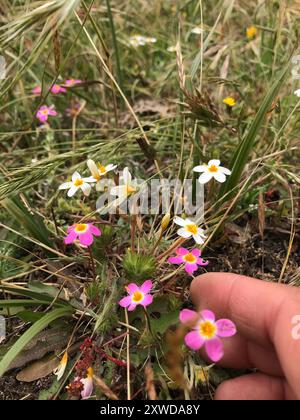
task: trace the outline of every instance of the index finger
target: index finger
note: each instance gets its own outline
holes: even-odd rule
[[[296,320],[300,321],[300,289],[293,287],[273,284],[243,276],[227,273],[208,273],[198,277],[192,282],[191,291],[193,302],[201,309],[211,309],[220,317],[230,318],[237,326],[239,333],[247,339],[267,348],[273,345],[284,372],[291,386],[300,393],[300,328],[293,324]]]

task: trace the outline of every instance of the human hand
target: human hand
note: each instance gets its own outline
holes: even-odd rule
[[[237,368],[256,368],[259,372],[243,376],[226,381],[217,388],[215,398],[217,400],[291,400],[300,399],[300,289],[294,287],[269,283],[243,276],[227,273],[207,273],[194,279],[191,286],[192,299],[199,310],[210,308],[220,317],[231,319],[237,326],[238,334],[229,340],[224,340],[224,356],[219,364],[224,367]]]

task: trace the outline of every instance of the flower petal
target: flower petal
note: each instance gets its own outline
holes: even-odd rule
[[[231,175],[231,171],[228,169],[224,167],[221,167],[220,165],[219,170],[220,171],[226,175]]]
[[[177,234],[182,237],[186,239],[191,237],[192,234],[189,232],[184,228],[180,228],[179,230],[178,228]]]
[[[203,319],[204,320],[208,320],[214,322],[215,322],[215,315],[212,311],[208,310],[204,310],[200,312],[200,314]]]
[[[200,250],[196,248],[191,251],[192,255],[194,255],[196,257],[200,257],[201,255],[201,250]]]
[[[93,235],[89,232],[87,232],[80,235],[79,236],[79,240],[81,244],[85,246],[90,246],[93,242],[94,240]]]
[[[153,296],[149,294],[145,295],[145,296],[142,302],[141,301],[141,305],[145,307],[151,304],[152,304],[153,300]]]
[[[224,355],[223,346],[223,345],[220,339],[219,338],[215,338],[215,339],[207,341],[206,341],[205,345],[205,349],[208,356],[212,361],[216,363],[217,362],[221,360]]]
[[[90,224],[89,227],[91,233],[96,236],[101,236],[102,233],[101,230],[92,224]]]
[[[135,292],[140,290],[140,289],[137,284],[133,283],[131,283],[126,286],[127,291],[128,289],[130,293],[133,294]]]
[[[223,183],[226,181],[226,177],[225,174],[220,171],[219,171],[215,173],[214,172],[213,176],[218,182]]]
[[[212,173],[208,172],[204,172],[199,178],[198,180],[200,184],[204,184],[208,182],[212,179],[213,176]]]
[[[201,173],[202,172],[206,172],[207,170],[207,166],[205,165],[201,165],[194,167],[193,170],[195,172]]]
[[[75,192],[76,193],[78,189],[79,188],[73,185],[70,189],[67,194],[68,197],[70,197],[74,196]]]
[[[219,167],[221,163],[220,160],[214,159],[213,159],[208,162],[208,166],[210,166],[215,165],[213,166]]]
[[[178,216],[175,216],[173,220],[175,224],[179,225],[180,226],[185,226],[187,224],[185,219],[182,218]]]
[[[130,311],[134,311],[135,310],[137,305],[134,303],[133,303],[127,308],[129,312]]]
[[[75,171],[72,176],[72,180],[74,183],[77,179],[81,179],[81,174],[80,176],[79,172]]]
[[[205,340],[201,337],[197,331],[191,331],[185,336],[184,340],[186,345],[190,348],[197,351],[198,350],[202,347],[205,342]]]
[[[124,308],[129,306],[130,304],[131,306],[131,296],[127,296],[123,298],[119,301],[119,305],[122,307],[124,307]]]
[[[194,264],[186,263],[185,267],[185,271],[189,274],[193,274],[196,270],[197,272],[198,266],[195,262]]]
[[[73,243],[76,239],[77,237],[77,233],[73,230],[74,231],[70,231],[70,232],[64,239],[64,243],[68,245],[69,244]]]
[[[87,183],[85,183],[80,187],[83,192],[85,196],[89,196],[91,192],[91,185]]]
[[[83,390],[81,391],[81,395],[82,399],[86,399],[90,397],[92,395],[93,389],[93,379],[91,378],[83,378],[85,379],[81,379],[81,381],[83,385]]]
[[[184,248],[185,247],[181,247],[176,250],[177,255],[181,256],[186,255],[189,253],[188,249]]]
[[[217,335],[220,337],[229,337],[234,336],[237,332],[236,326],[235,325],[231,320],[227,319],[221,319],[216,322],[217,329],[218,327]]]
[[[130,184],[132,180],[132,177],[130,172],[129,171],[128,167],[125,167],[123,171],[122,180],[123,180],[125,184]]]
[[[198,233],[199,234],[193,235],[192,234],[193,238],[197,244],[203,244],[204,242],[204,240],[202,236]]]
[[[145,294],[147,294],[151,289],[153,285],[151,280],[147,280],[141,285],[140,290]]]
[[[199,257],[197,260],[197,264],[201,266],[205,266],[209,265],[209,261],[204,260],[204,259]]]
[[[70,189],[73,185],[73,183],[71,182],[67,182],[62,184],[57,188],[60,190]]]
[[[172,264],[177,264],[179,265],[183,263],[184,262],[182,258],[183,257],[169,257],[168,262]]]
[[[87,164],[88,167],[91,173],[94,177],[97,177],[99,174],[98,169],[96,164],[92,159],[88,159]]]
[[[183,309],[180,313],[179,317],[180,321],[184,324],[185,323],[190,322],[197,319],[199,316],[200,315],[196,312],[192,310],[188,309]]]

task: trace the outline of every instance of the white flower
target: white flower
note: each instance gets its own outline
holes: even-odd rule
[[[83,385],[83,390],[81,391],[81,395],[82,399],[87,399],[92,395],[93,391],[93,380],[94,372],[92,367],[89,367],[87,370],[87,374],[86,378],[82,378],[80,381]]]
[[[90,178],[82,178],[80,174],[78,172],[74,172],[72,176],[72,182],[66,182],[59,186],[59,190],[62,190],[69,189],[68,194],[67,192],[68,197],[72,197],[76,193],[78,189],[81,189],[85,196],[89,196],[89,195],[91,191],[91,186],[88,184],[91,182],[95,182],[95,180],[91,180],[91,176]]]
[[[203,31],[203,29],[201,27],[198,26],[194,27],[191,31],[191,33],[198,35],[200,35]]]
[[[198,227],[199,226],[189,219],[183,219],[180,217],[176,216],[174,219],[174,223],[175,223],[180,226],[182,226],[177,232],[178,235],[186,239],[193,237],[193,238],[197,244],[203,244],[206,237],[204,234],[204,230]]]
[[[300,89],[299,89],[295,91],[294,94],[298,97],[300,97]]]
[[[117,165],[109,164],[105,166],[101,165],[100,163],[96,164],[93,160],[90,159],[87,161],[87,165],[92,175],[92,176],[86,179],[87,182],[97,182],[96,187],[97,191],[99,191],[101,187],[100,181],[102,178],[104,176],[109,172],[115,169],[116,169]]]
[[[122,176],[120,178],[120,185],[112,188],[110,191],[110,195],[114,195],[119,197],[119,199],[123,200],[125,199],[137,191],[138,183],[136,179],[132,180],[132,176],[127,167],[125,168],[124,168]]]
[[[68,354],[69,353],[65,352],[59,364],[55,370],[53,372],[57,377],[57,381],[59,381],[62,377],[63,376],[67,365],[68,359]]]
[[[156,43],[157,41],[157,39],[153,37],[146,37],[142,35],[132,35],[129,40],[129,44],[134,47],[143,46],[144,46],[149,43]]]
[[[175,45],[176,46],[171,46],[167,48],[167,51],[173,53],[173,52],[177,52],[177,46]]]
[[[231,171],[228,169],[221,166],[220,165],[220,160],[213,160],[215,159],[208,161],[208,164],[197,166],[193,168],[193,171],[197,172],[202,173],[198,180],[202,184],[204,184],[208,182],[213,178],[222,183],[226,181],[226,175],[230,175]]]

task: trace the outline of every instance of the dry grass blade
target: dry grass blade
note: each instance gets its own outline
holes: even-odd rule
[[[101,378],[96,375],[94,375],[94,381],[96,385],[100,390],[108,399],[113,400],[119,400],[119,399],[115,393],[111,390]]]

